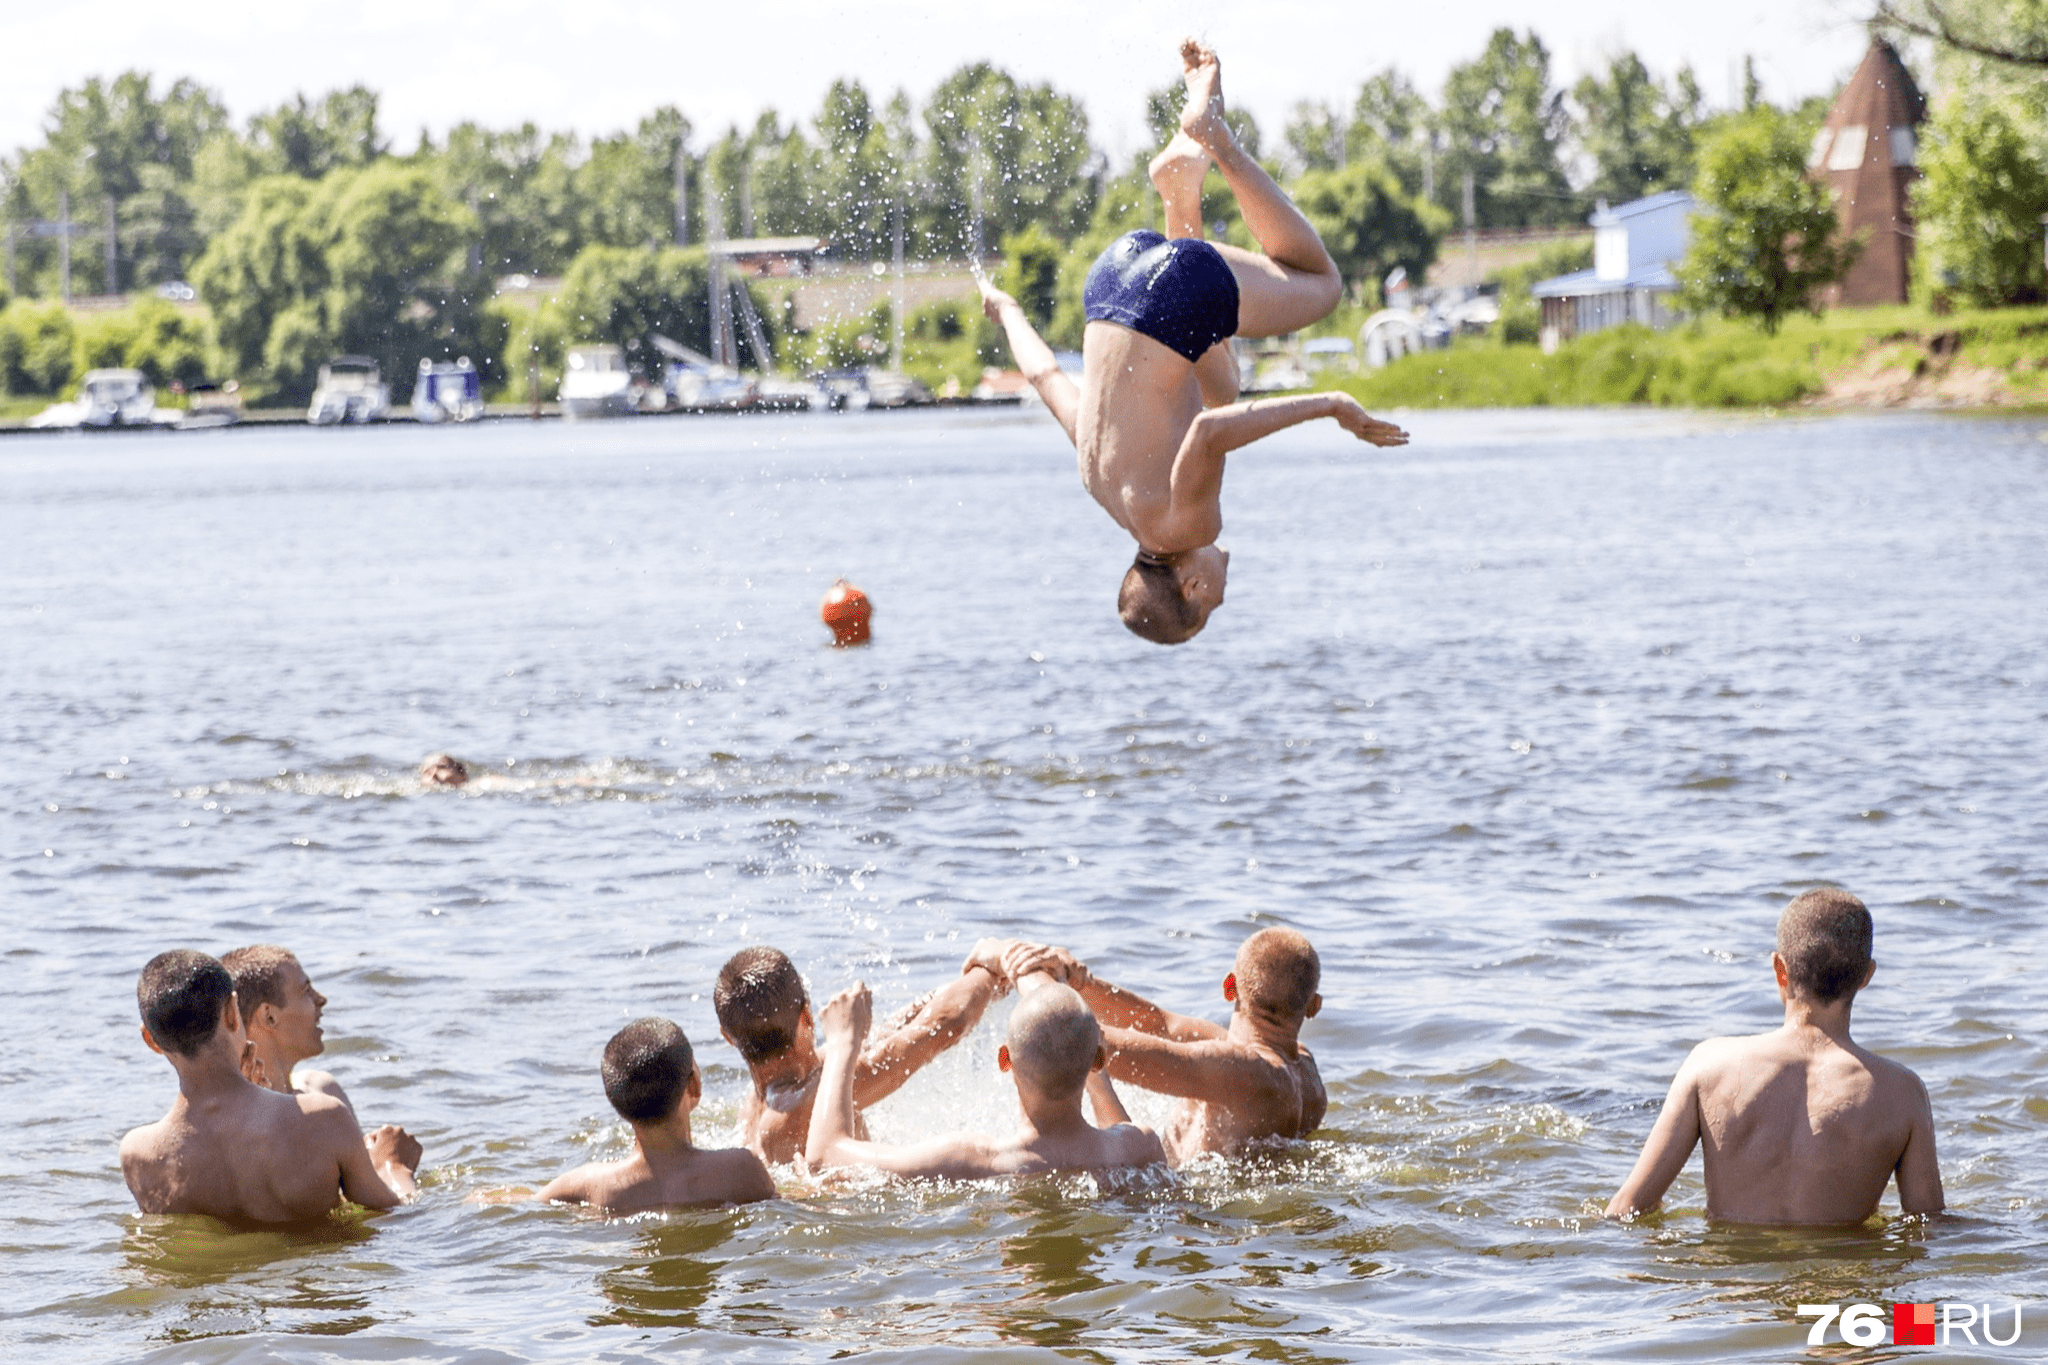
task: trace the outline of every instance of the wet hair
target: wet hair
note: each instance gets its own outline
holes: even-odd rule
[[[140,1017],[151,1038],[166,1051],[189,1057],[211,1040],[221,1025],[224,1008],[236,991],[229,972],[214,958],[192,950],[180,949],[157,954],[144,968],[136,984]]]
[[[1790,987],[1796,994],[1824,1004],[1855,995],[1872,961],[1873,919],[1863,902],[1851,894],[1831,887],[1807,891],[1789,903],[1779,919],[1775,947],[1784,961]]]
[[[753,946],[736,953],[721,970],[714,988],[714,1008],[720,1025],[749,1065],[763,1063],[789,1049],[795,1041],[799,1017],[809,1000],[801,976],[788,957],[773,947]]]
[[[646,1016],[627,1025],[610,1039],[603,1054],[601,1070],[606,1097],[621,1117],[636,1123],[658,1122],[672,1116],[683,1097],[695,1072],[693,1051],[683,1031],[671,1020]]]
[[[1240,999],[1287,1018],[1303,1018],[1320,985],[1320,958],[1306,937],[1294,930],[1276,927],[1262,930],[1241,944],[1235,964]]]
[[[1081,997],[1064,983],[1042,986],[1024,998],[1011,1015],[1006,1034],[1013,1071],[1051,1099],[1080,1093],[1094,1064],[1102,1036],[1098,1022]]]
[[[1174,556],[1164,556],[1141,550],[1123,579],[1118,598],[1118,612],[1127,629],[1143,638],[1162,645],[1181,644],[1201,631],[1208,616],[1200,604],[1187,598],[1174,566]]]
[[[233,950],[222,957],[219,963],[229,972],[245,1020],[251,1020],[259,1007],[268,1004],[282,1011],[287,1005],[285,982],[282,967],[286,962],[297,964],[296,956],[282,947],[258,944]]]
[[[419,774],[421,780],[436,785],[459,786],[468,783],[471,775],[467,764],[450,754],[444,752],[430,755],[420,763]],[[429,775],[444,767],[451,771],[451,778],[444,778]]]

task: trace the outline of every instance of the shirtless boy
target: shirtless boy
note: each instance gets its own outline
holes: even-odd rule
[[[413,1196],[421,1145],[402,1129],[386,1125],[365,1138],[346,1104],[326,1094],[283,1094],[254,1085],[242,1075],[241,1061],[247,1040],[228,971],[217,961],[197,952],[176,949],[151,959],[137,983],[144,1043],[168,1060],[178,1075],[180,1095],[162,1120],[127,1133],[119,1149],[124,1176],[143,1213],[196,1213],[236,1222],[275,1224],[319,1218],[347,1199],[373,1209],[389,1209]]]
[[[1928,1092],[1913,1071],[1861,1048],[1849,1037],[1852,1000],[1873,974],[1871,917],[1860,899],[1838,890],[1821,888],[1798,896],[1780,917],[1772,963],[1786,1018],[1779,1030],[1759,1035],[1706,1040],[1695,1048],[1680,1068],[1636,1166],[1605,1209],[1608,1217],[1627,1217],[1654,1209],[1697,1145],[1702,1143],[1708,1217],[1744,1223],[1837,1224],[1862,1222],[1874,1213],[1888,1183],[1896,1176],[1901,1207],[1907,1215],[1940,1212],[1945,1205]]]
[[[1165,1148],[1177,1167],[1207,1152],[1231,1154],[1260,1139],[1306,1137],[1321,1125],[1328,1101],[1312,1055],[1299,1041],[1300,1029],[1321,1010],[1319,958],[1306,937],[1290,929],[1268,928],[1246,939],[1220,989],[1234,1009],[1228,1026],[1171,1012],[1096,976],[1063,950],[1023,944],[1005,957],[1006,969],[1016,973],[1044,971],[1072,986],[1104,1025],[1110,1077],[1182,1099],[1164,1129]]]
[[[1181,49],[1188,97],[1179,132],[1149,166],[1164,203],[1166,234],[1139,229],[1120,238],[1095,262],[1085,286],[1084,373],[1077,387],[1012,298],[983,282],[984,311],[1004,328],[1017,363],[1076,446],[1087,491],[1137,540],[1138,554],[1119,591],[1119,612],[1128,629],[1159,644],[1179,644],[1197,634],[1223,599],[1228,555],[1214,544],[1222,529],[1220,490],[1227,453],[1292,425],[1327,416],[1374,446],[1399,446],[1409,439],[1399,428],[1371,417],[1348,395],[1326,393],[1238,402],[1237,366],[1227,339],[1290,333],[1329,314],[1342,295],[1342,278],[1312,226],[1235,138],[1227,123],[1216,54],[1190,39]],[[1226,180],[1263,255],[1203,240],[1200,187],[1212,161]]]
[[[255,1084],[284,1093],[328,1094],[354,1110],[341,1085],[327,1072],[316,1070],[293,1071],[299,1063],[324,1052],[321,1019],[327,998],[316,989],[292,952],[273,945],[253,945],[228,952],[220,960],[232,978],[248,1041],[242,1060],[243,1074]]]
[[[825,1068],[806,1153],[813,1170],[862,1165],[909,1178],[982,1179],[1016,1175],[1135,1168],[1163,1164],[1166,1155],[1155,1133],[1131,1123],[1102,1070],[1107,1057],[1097,1022],[1075,991],[1040,971],[1019,981],[1023,998],[1013,1013],[997,1063],[1015,1082],[1022,1117],[1016,1134],[1005,1140],[958,1132],[908,1146],[865,1141],[855,1132],[854,1087],[857,1059],[870,1022],[871,1000],[864,982],[839,993],[825,1006]],[[1081,1110],[1085,1092],[1102,1127],[1090,1123]]]
[[[823,1065],[816,1043],[814,1020],[802,978],[786,954],[770,947],[751,947],[736,954],[723,966],[714,989],[714,1006],[724,1038],[736,1048],[749,1067],[752,1086],[742,1108],[745,1145],[770,1164],[788,1164],[803,1155]],[[858,1111],[883,1100],[975,1026],[990,1002],[1007,989],[999,964],[1005,941],[983,939],[963,967],[961,976],[916,1002],[883,1027],[858,1058],[852,1095],[857,1135],[865,1136]]]
[[[773,1198],[776,1188],[760,1158],[747,1149],[698,1149],[692,1144],[691,1114],[702,1098],[702,1078],[683,1030],[667,1019],[642,1018],[621,1029],[606,1046],[601,1069],[606,1098],[634,1130],[634,1151],[624,1161],[586,1164],[555,1179],[536,1196],[543,1200],[588,1204],[612,1213],[627,1214],[662,1208],[747,1203]]]

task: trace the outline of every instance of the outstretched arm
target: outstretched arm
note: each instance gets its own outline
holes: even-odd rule
[[[1013,297],[982,279],[979,286],[986,315],[1003,327],[1018,368],[1032,385],[1072,441],[1076,441],[1076,426],[1080,403],[1079,387],[1059,366],[1054,353],[1037,332]]]
[[[961,975],[930,994],[905,1020],[872,1042],[860,1060],[854,1081],[854,1103],[859,1109],[875,1104],[902,1086],[909,1077],[951,1046],[976,1025],[990,1003],[1000,995],[1004,984],[998,966],[991,966],[984,948],[998,941],[985,939],[963,968]]]
[[[1662,1110],[1632,1171],[1605,1209],[1604,1217],[1621,1218],[1654,1210],[1673,1181],[1684,1168],[1700,1138],[1700,1116],[1696,1075],[1690,1058],[1673,1081]]]
[[[1222,1038],[1227,1030],[1209,1021],[1178,1015],[1093,974],[1065,948],[1019,943],[1004,954],[1003,965],[1006,975],[1021,984],[1032,973],[1041,972],[1072,987],[1087,1003],[1103,1027],[1123,1028],[1181,1041]]]

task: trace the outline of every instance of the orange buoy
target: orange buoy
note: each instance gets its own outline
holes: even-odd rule
[[[862,591],[842,578],[828,591],[821,604],[820,617],[833,633],[835,647],[846,647],[865,644],[870,641],[871,602]]]

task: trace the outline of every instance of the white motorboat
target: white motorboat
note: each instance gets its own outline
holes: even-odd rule
[[[28,427],[42,429],[146,427],[160,425],[154,402],[154,390],[143,373],[134,369],[99,369],[86,372],[77,398],[71,402],[55,404],[28,421]]]
[[[317,425],[330,425],[346,422],[363,424],[387,417],[390,406],[389,387],[381,381],[380,368],[375,360],[359,356],[334,357],[320,368],[319,382],[308,410],[308,422]]]
[[[637,411],[632,378],[622,349],[616,344],[572,346],[567,355],[559,396],[563,417],[570,419],[625,417]]]
[[[473,421],[482,416],[484,411],[479,375],[469,358],[465,356],[452,363],[436,363],[424,358],[420,361],[418,377],[411,401],[412,414],[418,422],[429,423]]]

